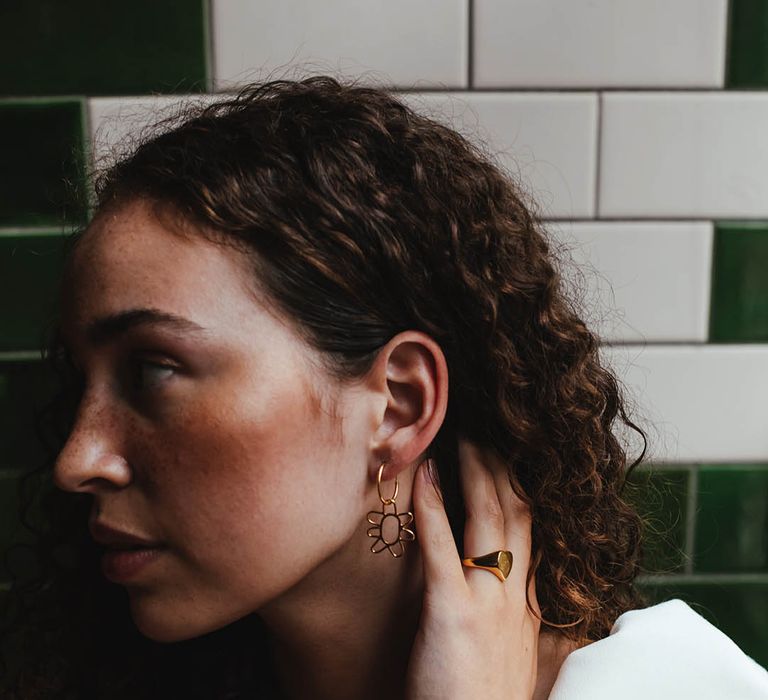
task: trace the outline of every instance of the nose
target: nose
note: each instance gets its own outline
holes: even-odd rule
[[[55,463],[53,477],[54,484],[61,490],[75,492],[94,493],[105,488],[126,486],[131,480],[131,471],[126,459],[121,455],[120,422],[118,416],[105,405],[92,400],[87,404],[84,396],[76,421],[70,434]]]

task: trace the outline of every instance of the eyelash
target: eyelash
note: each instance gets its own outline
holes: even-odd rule
[[[131,381],[133,390],[141,392],[146,391],[159,387],[157,386],[163,383],[172,376],[178,369],[175,365],[138,358],[132,361],[131,371]],[[148,383],[144,381],[144,374],[145,368],[151,368],[154,370],[169,371],[170,375],[158,381]]]

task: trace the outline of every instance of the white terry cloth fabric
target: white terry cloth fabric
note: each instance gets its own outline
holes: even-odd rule
[[[608,637],[571,652],[564,660],[548,700],[728,700],[768,700],[768,671],[741,650],[733,641],[680,599],[673,599],[650,607],[626,612],[617,618]]]

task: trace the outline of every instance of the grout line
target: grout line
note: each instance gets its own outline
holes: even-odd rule
[[[593,210],[594,217],[598,218],[600,215],[600,195],[601,179],[602,133],[603,109],[603,100],[602,93],[598,93],[596,97],[597,101],[596,130],[596,147],[595,162],[594,185]]]
[[[667,215],[654,213],[646,215],[610,215],[597,217],[567,216],[560,217],[556,216],[544,217],[538,219],[544,223],[636,223],[674,223],[678,222],[693,223],[720,224],[724,223],[738,225],[748,224],[763,227],[768,225],[768,220],[765,216],[737,218],[731,216],[724,218],[720,216],[707,216],[695,214],[685,215]]]
[[[697,471],[697,479],[700,467],[716,466],[719,470],[726,471],[730,470],[735,471],[753,470],[758,471],[764,471],[768,466],[768,461],[761,462],[752,460],[739,462],[740,461],[729,460],[725,463],[723,460],[703,461],[700,460],[696,462],[690,461],[672,462],[668,461],[648,462],[644,461],[636,468],[641,471],[646,468],[650,468],[656,471],[672,471],[689,470],[695,467]],[[653,465],[649,467],[646,465]]]
[[[689,347],[698,349],[705,348],[719,349],[729,348],[742,350],[749,349],[768,349],[768,343],[761,341],[748,342],[714,341],[682,339],[680,340],[656,340],[647,338],[642,340],[629,339],[627,340],[601,340],[601,347],[631,347],[640,350],[653,349],[654,347],[679,346]]]
[[[16,237],[20,236],[29,237],[53,237],[57,236],[68,235],[68,230],[51,226],[49,227],[35,226],[33,227],[4,227],[0,228],[0,238],[5,237]]]
[[[556,223],[608,223],[612,222],[621,223],[631,223],[635,222],[646,223],[668,223],[672,222],[703,223],[709,224],[726,222],[738,225],[742,224],[767,225],[766,217],[736,218],[729,217],[725,219],[719,216],[681,215],[647,214],[647,216],[633,215],[613,215],[597,217],[548,217],[539,219],[545,223],[551,222]]]
[[[20,351],[0,351],[0,362],[15,362],[38,361],[42,361],[43,358],[40,350],[24,350]]]
[[[723,78],[722,85],[720,89],[724,91],[729,91],[731,56],[732,58],[732,36],[733,8],[734,0],[728,0],[726,9],[724,46],[723,59]]]
[[[646,462],[645,459],[637,467],[638,472],[647,471],[659,472],[678,471],[689,471],[693,465],[691,462],[682,462],[678,463],[672,462]]]
[[[544,224],[567,224],[571,223],[588,224],[633,223],[661,224],[674,223],[703,223],[710,224],[726,222],[730,224],[741,225],[745,224],[764,225],[768,224],[767,218],[746,218],[742,219],[732,218],[725,219],[700,217],[695,215],[687,216],[670,216],[650,215],[646,217],[630,216],[583,217],[548,217],[539,219]],[[53,235],[66,234],[67,230],[52,224],[51,226],[20,226],[0,227],[0,236],[7,235]],[[227,93],[220,93],[221,98],[227,97]],[[200,95],[192,95],[188,97],[194,99]]]
[[[695,465],[697,469],[697,481],[696,485],[698,489],[698,476],[702,467],[715,467],[719,470],[724,471],[765,471],[768,467],[768,460],[761,460],[757,459],[747,460],[729,459],[727,460],[720,459],[716,460],[698,460]],[[681,462],[680,465],[690,466],[692,462]],[[698,501],[695,506],[698,508]]]
[[[702,340],[658,340],[646,339],[642,341],[634,340],[628,340],[624,341],[620,340],[602,340],[599,346],[609,348],[614,347],[618,348],[631,347],[639,349],[646,349],[660,346],[667,347],[669,346],[674,347],[678,346],[691,347],[701,347],[713,344]]]
[[[206,92],[212,95],[215,91],[214,87],[215,65],[214,38],[213,26],[214,22],[213,17],[213,0],[204,0],[204,30],[205,56],[205,68],[207,73],[206,86]]]
[[[684,546],[685,558],[684,573],[691,576],[694,572],[695,544],[695,531],[698,503],[698,483],[699,467],[696,463],[690,470],[687,487],[688,487],[686,505],[685,541]]]
[[[474,86],[474,9],[474,0],[467,0],[467,29],[468,33],[467,48],[467,72],[466,81],[468,90],[472,90]]]
[[[0,480],[7,479],[12,480],[17,479],[25,474],[27,470],[20,468],[0,468]]]
[[[768,342],[735,342],[713,341],[683,339],[679,340],[657,340],[645,338],[641,340],[632,339],[622,340],[610,340],[602,339],[599,345],[603,348],[630,349],[640,351],[646,351],[661,348],[673,347],[694,349],[700,351],[710,350],[717,351],[727,349],[734,351],[768,351]]]
[[[721,460],[700,460],[694,464],[691,460],[678,462],[645,460],[636,467],[638,473],[645,471],[658,472],[691,470],[692,466],[696,468],[696,488],[698,488],[698,475],[701,467],[715,467],[721,471],[748,471],[765,472],[768,468],[768,460],[741,460],[735,459]],[[693,506],[698,510],[698,498]]]
[[[743,461],[728,459],[730,460],[715,460],[708,462],[700,462],[696,464],[700,471],[701,467],[715,467],[720,471],[742,471],[755,471],[764,472],[768,466],[768,461],[753,460]]]
[[[709,283],[707,291],[707,303],[705,307],[707,315],[706,330],[706,337],[708,342],[712,342],[713,330],[712,326],[714,317],[712,305],[714,297],[713,288],[718,270],[716,255],[718,235],[717,226],[717,222],[713,220],[711,229],[710,248],[710,260],[709,269],[707,270]]]
[[[94,187],[94,174],[96,170],[94,140],[92,136],[90,98],[84,97],[82,103],[81,112],[82,116],[83,148],[83,165],[85,172],[85,181],[82,185],[85,187],[86,207],[86,218],[90,221],[94,214],[96,199]]]
[[[636,580],[638,584],[664,585],[687,584],[763,584],[768,585],[768,573],[718,573],[704,574],[646,574],[638,576]]]
[[[482,87],[472,92],[505,93],[555,93],[574,94],[602,92],[606,93],[669,94],[702,93],[713,94],[726,94],[730,96],[736,96],[740,94],[765,94],[765,90],[761,88],[726,90],[720,87],[671,86],[635,87],[622,87],[598,85],[573,87],[553,86],[516,86],[512,85],[501,87]],[[455,92],[466,91],[466,88],[452,88],[435,85],[423,87],[411,87],[403,86],[392,89],[397,92]]]
[[[82,93],[70,93],[72,94],[45,96],[47,95],[37,96],[29,96],[25,95],[13,96],[14,95],[0,97],[0,106],[15,105],[37,105],[39,104],[46,105],[66,103],[83,99]]]

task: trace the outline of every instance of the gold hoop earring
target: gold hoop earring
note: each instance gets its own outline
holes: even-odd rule
[[[395,477],[394,494],[389,498],[383,498],[381,487],[381,480],[384,467],[387,462],[382,462],[379,468],[377,478],[378,495],[382,503],[381,511],[369,511],[367,520],[372,526],[367,529],[367,536],[376,538],[369,551],[377,554],[387,548],[394,558],[402,557],[404,550],[404,542],[415,540],[415,534],[412,529],[404,527],[413,521],[413,512],[398,513],[395,501],[399,487],[397,477]],[[385,528],[397,528],[397,537],[387,537],[385,534]],[[392,512],[387,512],[386,507],[392,505]]]

